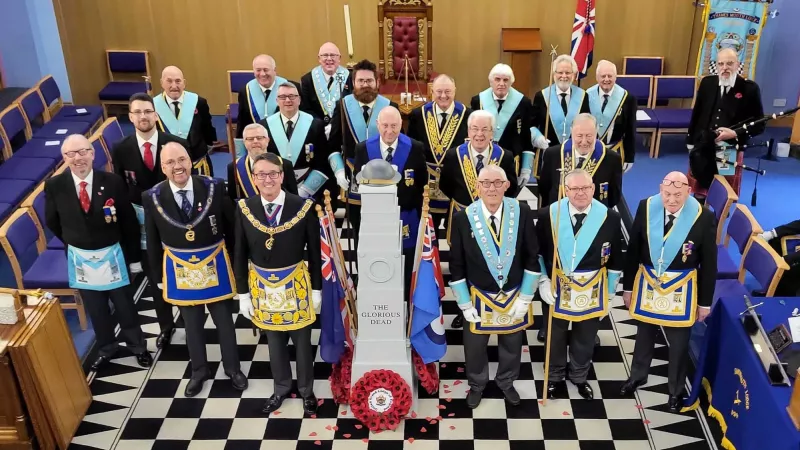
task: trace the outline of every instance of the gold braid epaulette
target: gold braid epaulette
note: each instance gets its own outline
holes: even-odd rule
[[[277,227],[268,227],[263,224],[254,217],[249,209],[246,205],[244,199],[239,200],[239,205],[244,215],[256,229],[271,236],[290,229],[295,226],[298,222],[304,218],[313,205],[313,201],[307,200],[296,216],[289,221]]]

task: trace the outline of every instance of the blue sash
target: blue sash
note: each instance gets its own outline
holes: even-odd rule
[[[561,144],[568,138],[574,118],[579,114],[584,99],[585,91],[577,86],[571,86],[570,99],[567,114],[565,117],[563,110],[560,106],[560,98],[558,88],[551,85],[541,91],[543,95],[545,102],[549,107],[550,114],[548,114],[557,138]],[[553,105],[549,105],[551,89],[554,89],[553,98],[557,103]]]
[[[800,252],[800,235],[791,235],[789,236],[785,236],[781,238],[782,257],[784,256]]]
[[[454,109],[441,131],[439,127],[439,118],[435,113],[435,102],[429,102],[422,106],[422,114],[429,146],[431,150],[433,158],[435,162],[434,166],[439,167],[443,162],[447,150],[452,147],[453,141],[463,120],[465,108],[464,104],[458,102],[454,102]]]
[[[129,285],[128,268],[121,248],[118,243],[108,247],[97,250],[84,250],[68,245],[67,250],[67,263],[69,284],[70,288],[97,291],[108,291]]]
[[[501,236],[495,236],[486,220],[483,213],[482,200],[477,200],[467,207],[467,216],[477,244],[480,248],[486,264],[501,291],[505,285],[515,255],[520,211],[518,200],[503,197],[503,212],[499,231]]]
[[[283,83],[288,82],[283,77],[276,76],[273,84],[274,88],[271,90],[269,98],[265,98],[263,89],[256,78],[247,83],[246,88],[250,105],[250,113],[254,123],[257,123],[272,114],[277,108],[277,96],[278,87]]]
[[[173,111],[170,106],[171,100],[166,99],[166,94],[159,95],[154,98],[154,107],[166,132],[187,139],[194,117],[199,96],[195,93],[184,90],[183,97],[183,101],[180,107],[179,117],[176,118]]]
[[[146,240],[145,219],[145,215],[144,210],[142,206],[136,204],[132,204],[136,214],[137,220],[139,224],[141,237],[140,241],[141,245],[141,249],[146,250]]]
[[[480,93],[479,97],[482,109],[487,111],[496,117],[496,128],[494,134],[494,140],[497,141],[501,138],[506,128],[511,117],[516,110],[524,95],[514,88],[510,88],[503,105],[502,110],[498,113],[496,104],[494,98],[492,89],[488,88]]]
[[[697,273],[696,269],[668,271],[662,274],[657,274],[655,267],[640,265],[635,278],[632,295],[632,300],[629,311],[631,317],[646,323],[675,327],[688,327],[693,325],[696,319]]]
[[[406,163],[410,154],[411,146],[411,139],[406,135],[402,133],[398,135],[398,142],[396,148],[393,153],[392,164],[397,167],[398,173],[403,174]],[[375,135],[367,140],[366,147],[369,160],[379,159],[383,159],[380,146],[380,135]]]
[[[224,240],[212,246],[199,249],[178,249],[164,246],[163,265],[163,297],[166,302],[178,306],[190,306],[211,303],[232,298],[236,292],[234,279]]]
[[[478,199],[479,192],[478,189],[478,174],[475,170],[475,166],[470,153],[469,144],[465,143],[457,147],[457,153],[463,179],[473,202]],[[484,162],[484,166],[491,164],[498,165],[500,164],[504,155],[503,149],[496,144],[492,144],[492,148],[488,154],[489,158]]]
[[[249,162],[247,156],[236,159],[236,169],[238,184],[241,190],[244,194],[246,198],[259,194],[259,191],[253,179]]]
[[[621,107],[628,95],[627,91],[618,85],[613,88],[612,92],[609,96],[605,111],[601,112],[604,99],[599,85],[594,85],[588,89],[590,112],[598,120],[598,139],[605,140],[607,131],[621,111]]]
[[[371,137],[378,136],[377,119],[379,112],[385,107],[390,105],[389,99],[383,96],[378,95],[371,111],[368,125],[364,120],[363,115],[363,111],[359,103],[352,94],[344,97],[344,103],[348,118],[349,127],[352,134],[358,142],[362,142]]]
[[[554,296],[557,300],[553,306],[552,313],[554,318],[577,322],[605,316],[609,310],[608,270],[604,267],[598,270],[581,270],[572,272],[571,276],[567,277],[558,269],[553,279],[558,280],[553,285],[555,292]]]
[[[518,298],[520,293],[519,286],[512,289],[507,293],[502,291],[498,293],[481,290],[474,286],[470,286],[470,294],[471,300],[481,319],[479,323],[470,323],[471,332],[477,334],[508,334],[523,330],[533,324],[532,308],[528,312],[521,321],[514,321],[510,313],[514,300]]]
[[[651,262],[656,269],[656,278],[661,277],[677,255],[684,247],[684,242],[694,224],[702,212],[702,207],[693,196],[688,197],[681,213],[675,221],[666,237],[663,232],[665,223],[665,210],[660,195],[657,194],[647,199],[647,235],[649,251]]]
[[[280,112],[270,115],[267,119],[267,124],[271,132],[271,136],[282,157],[291,161],[293,165],[296,165],[298,156],[304,153],[304,143],[313,120],[311,115],[299,110],[297,122],[290,140],[287,138]],[[312,152],[309,148],[306,152]]]
[[[560,218],[556,216],[559,208],[558,202],[551,204],[549,209],[551,224],[551,230],[554,240],[556,235],[556,224],[558,224],[558,235],[557,252],[558,260],[557,264],[565,273],[566,277],[571,277],[576,268],[580,263],[596,237],[606,218],[608,208],[598,201],[593,199],[591,208],[580,229],[577,236],[574,235],[569,208],[569,199],[565,198],[561,200],[560,213]]]
[[[312,324],[316,317],[311,301],[311,280],[304,261],[291,266],[277,269],[265,269],[250,263],[249,282],[251,297],[255,312],[252,321],[257,327],[268,330],[281,331],[287,331],[300,329]]]
[[[329,90],[324,71],[320,65],[311,70],[311,76],[315,91],[321,107],[325,116],[332,117],[336,104],[340,98],[340,87],[343,91],[350,73],[345,67],[339,66],[333,76],[334,81]],[[343,83],[341,87],[338,85],[337,76],[341,77]]]

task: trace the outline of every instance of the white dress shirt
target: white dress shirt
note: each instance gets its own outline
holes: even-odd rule
[[[568,105],[569,105],[571,96],[571,87],[569,88],[565,91],[562,91],[556,84],[557,96],[556,94],[556,99],[560,107],[561,97],[562,99],[561,94],[566,94],[565,100],[567,104]]]
[[[169,181],[169,184],[177,205],[180,210],[181,208],[183,197],[177,191],[182,190],[188,191],[186,197],[191,205],[192,204],[194,208],[193,182],[192,177],[190,176],[186,185],[182,188],[177,186],[171,181]]]
[[[150,138],[146,140],[141,137],[137,131],[136,135],[137,143],[139,148],[142,159],[144,162],[145,148],[144,144],[148,141],[151,145],[151,150],[153,157],[154,165],[156,160],[156,155],[158,147],[158,131],[154,126],[154,133]]]
[[[434,111],[436,115],[437,120],[437,124],[442,127],[442,118],[441,114],[446,112],[448,118],[450,118],[454,112],[455,102],[452,102],[448,109],[444,111],[439,108],[438,104],[434,103]]]
[[[674,220],[677,220],[681,213],[684,208],[684,206],[682,206],[679,210],[674,213],[670,213],[670,212],[665,209],[664,223],[666,224],[669,220],[668,216],[671,214],[674,216]],[[673,220],[673,224],[674,226],[674,222]]]
[[[385,160],[388,155],[388,149],[390,146],[393,150],[392,155],[394,157],[395,153],[397,149],[398,139],[396,139],[393,143],[389,144],[384,143],[381,138],[380,143],[380,149],[382,157]]]
[[[483,201],[481,201],[481,206],[484,217],[487,225],[491,226],[492,223],[491,216],[495,216],[495,225],[498,232],[498,238],[500,237],[499,235],[502,234],[501,225],[503,209],[503,203],[501,202],[496,212],[492,214],[488,209]]]
[[[74,172],[71,173],[78,196],[80,196],[80,182],[87,182],[86,190],[88,194],[90,202],[92,197],[93,174],[93,170],[90,170],[89,174],[82,180],[76,176]]]
[[[275,221],[276,225],[280,223],[281,216],[283,211],[283,207],[285,200],[286,195],[284,191],[281,189],[278,195],[273,201],[267,201],[262,195],[261,199],[264,210],[266,216],[267,209],[267,205],[271,203],[276,208],[280,205],[280,209],[276,212]]]
[[[171,110],[172,110],[173,114],[176,112],[174,102],[177,101],[180,109],[181,110],[183,109],[184,93],[181,93],[180,97],[177,100],[174,100],[167,95],[165,93],[165,99],[168,103]]]
[[[587,214],[584,218],[584,224],[592,206],[591,202],[583,211],[578,210],[575,206],[568,202],[568,207],[571,220],[573,226],[577,224],[576,214]]]
[[[610,91],[606,92],[600,87],[598,87],[600,97],[601,105],[602,109],[602,104],[605,100],[604,96],[608,95],[609,101],[611,96],[613,95],[615,89],[617,88],[615,84]],[[611,137],[613,133],[614,126],[614,122],[613,117],[607,129],[605,143],[611,143]],[[609,108],[608,104],[605,108]]]
[[[292,118],[288,118],[282,114],[281,115],[282,122],[284,129],[284,131],[288,131],[288,127],[287,123],[290,119],[291,120],[294,128],[295,127],[296,128],[298,122],[299,114],[299,109]]]
[[[273,80],[272,84],[268,87],[260,86],[265,96],[265,99],[267,96],[267,92],[265,91],[269,90],[271,92],[275,87],[275,83],[276,79],[273,79]]]

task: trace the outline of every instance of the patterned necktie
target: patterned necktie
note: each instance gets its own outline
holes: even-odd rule
[[[601,113],[604,112],[605,109],[608,103],[609,94],[604,94],[604,100],[601,109]]]
[[[174,113],[176,118],[179,117],[180,111],[179,101],[173,101],[172,103],[174,107]]]
[[[294,129],[294,124],[292,120],[288,120],[286,124],[286,133],[287,139],[291,139]]]
[[[369,123],[370,117],[369,110],[370,110],[369,106],[365,105],[363,106],[362,106],[364,122],[368,125]]]
[[[441,114],[440,112],[441,120],[439,126],[439,131],[441,132],[444,128],[445,125],[447,121],[447,114],[446,112],[442,112]]]
[[[475,166],[476,176],[480,174],[480,171],[484,168],[484,164],[483,159],[484,159],[484,155],[481,154],[477,155],[476,154],[477,162]]]
[[[145,165],[151,172],[154,168],[154,156],[152,150],[152,144],[149,142],[144,142],[144,156],[143,161]]]
[[[85,213],[89,212],[90,205],[90,201],[86,187],[87,187],[88,183],[82,180],[79,184],[80,188],[79,193],[79,199],[81,207]]]
[[[277,215],[280,210],[280,206],[273,203],[267,203],[266,208],[266,216],[268,224],[271,228],[277,226]]]
[[[392,147],[388,147],[387,150],[387,155],[385,159],[386,161],[387,162],[391,164],[393,160],[393,153],[394,149]]]
[[[490,225],[491,229],[495,236],[499,236],[497,225],[496,220],[497,222],[497,218],[493,215],[491,215],[489,219],[490,219]]]
[[[674,223],[675,217],[673,214],[668,214],[668,220],[664,228],[664,235],[666,235],[671,229]]]
[[[573,230],[575,234],[577,234],[582,226],[584,220],[587,215],[586,213],[578,213],[574,215],[576,221],[574,227],[573,225]]]
[[[566,100],[566,93],[562,93],[560,94],[561,98],[561,105],[564,115],[566,116],[568,112],[568,108]]]
[[[192,205],[187,196],[188,192],[187,190],[177,190],[178,194],[182,197],[181,200],[181,210],[185,215],[188,220],[192,217]]]

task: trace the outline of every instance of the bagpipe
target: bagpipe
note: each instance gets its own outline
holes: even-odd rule
[[[690,155],[688,178],[694,194],[706,195],[708,188],[701,185],[693,174],[696,170],[698,174],[706,170],[705,165],[715,164],[717,173],[724,176],[738,196],[740,192],[742,172],[747,171],[753,172],[759,175],[766,175],[766,170],[745,165],[743,162],[744,152],[747,148],[765,147],[772,151],[775,143],[774,138],[767,141],[752,141],[742,144],[718,146],[716,142],[719,132],[710,128],[701,132]],[[740,132],[777,118],[791,115],[800,110],[800,106],[786,111],[766,115],[757,119],[748,119],[728,127],[737,134]],[[714,157],[703,153],[709,153],[714,149]],[[754,199],[756,195],[754,190]]]

